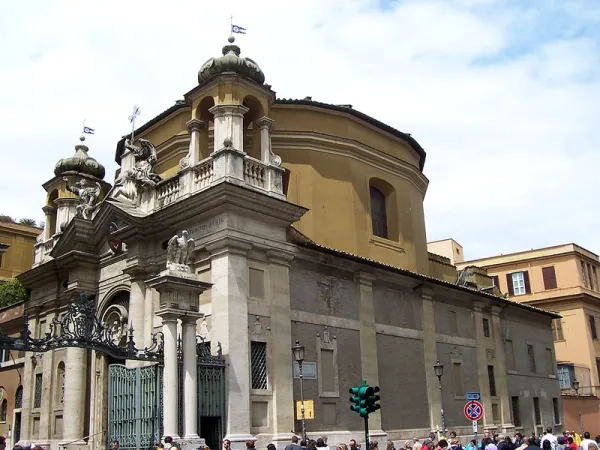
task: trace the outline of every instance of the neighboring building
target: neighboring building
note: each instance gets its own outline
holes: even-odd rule
[[[463,247],[457,242],[453,239],[446,239],[444,240],[433,241],[427,243],[427,247],[428,251],[434,254],[440,255],[449,259],[451,265],[456,265],[463,262],[464,258]]]
[[[334,106],[313,101],[277,99],[255,62],[240,57],[231,37],[220,58],[212,58],[199,70],[199,83],[179,102],[135,131],[135,137],[153,142],[157,152],[143,140],[135,150],[124,139],[118,143],[116,159],[122,174],[112,189],[103,184],[104,168],[88,155],[88,148],[80,143],[75,157],[59,161],[53,178],[45,183],[48,204],[44,240],[37,245],[34,267],[19,277],[32,291],[27,307],[33,336],[43,336],[54,319],[61,317],[75,295],[85,291],[94,299],[98,314],[119,344],[131,325],[140,348],[151,343],[151,332],[165,331],[165,354],[176,355],[174,334],[184,331],[184,359],[192,325],[198,335],[197,366],[180,368],[187,387],[198,386],[198,408],[188,408],[189,397],[169,394],[175,383],[154,390],[155,366],[114,360],[97,352],[79,348],[64,349],[25,359],[22,442],[35,442],[54,450],[62,443],[68,449],[103,449],[112,438],[120,439],[122,448],[151,448],[162,433],[193,439],[196,430],[214,447],[226,436],[237,450],[250,438],[261,448],[273,441],[281,449],[300,428],[294,403],[300,399],[300,385],[292,359],[292,344],[298,339],[304,346],[304,397],[314,401],[314,418],[307,421],[309,436],[328,435],[333,443],[363,436],[363,420],[349,409],[348,389],[363,379],[381,387],[381,412],[370,416],[371,435],[380,442],[422,437],[441,426],[440,409],[443,404],[447,426],[466,436],[473,428],[463,415],[466,391],[481,392],[485,413],[481,428],[513,432],[516,426],[542,431],[538,417],[560,417],[560,392],[556,376],[506,370],[526,360],[526,353],[516,343],[529,341],[540,354],[552,346],[551,322],[558,315],[443,279],[457,275],[451,263],[427,252],[423,201],[428,182],[422,172],[426,153],[413,138],[347,106]],[[199,297],[200,320],[162,315],[163,299],[149,281],[165,267],[167,241],[185,229],[195,241],[191,271],[213,286]],[[79,205],[66,188],[65,178],[98,183],[99,204],[86,198]],[[443,363],[443,403],[433,367],[438,359]],[[90,221],[76,215],[76,206],[94,206]],[[515,342],[514,350],[506,351],[506,342]],[[153,164],[161,182],[148,170]]]
[[[13,444],[20,440],[23,388],[22,384],[25,356],[23,352],[0,350],[0,435],[7,437],[7,448],[11,448]],[[24,303],[14,305],[0,309],[0,328],[2,332],[12,336],[18,336],[23,327]]]
[[[9,280],[31,268],[34,257],[34,247],[36,239],[43,229],[10,222],[0,222],[0,284]]]
[[[457,264],[457,268],[464,269],[474,266],[486,269],[493,281],[511,300],[557,312],[563,317],[553,320],[554,348],[557,365],[557,375],[562,389],[565,420],[564,426],[570,430],[580,430],[578,411],[583,411],[583,419],[586,429],[595,435],[600,432],[600,342],[598,338],[600,331],[600,287],[598,281],[599,259],[597,255],[575,244],[562,245],[466,261]],[[537,349],[531,347],[531,341],[520,344],[527,347],[528,362],[523,359],[524,371],[531,373],[541,373],[540,377],[546,378],[547,367],[554,366],[554,357],[551,348]],[[573,382],[576,378],[579,382],[579,399],[573,387]]]

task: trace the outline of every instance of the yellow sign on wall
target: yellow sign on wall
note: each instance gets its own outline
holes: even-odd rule
[[[305,400],[304,403],[304,412],[305,418],[306,420],[313,419],[314,419],[314,401],[312,400]],[[297,416],[297,420],[301,420],[302,416],[302,413],[301,408],[302,402],[297,400],[296,404],[297,408],[296,409]]]

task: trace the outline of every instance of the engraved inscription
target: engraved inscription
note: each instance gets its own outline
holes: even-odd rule
[[[210,233],[222,228],[225,221],[223,217],[218,217],[189,228],[188,230],[190,235],[196,239]]]

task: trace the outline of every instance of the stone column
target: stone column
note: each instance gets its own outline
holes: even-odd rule
[[[39,445],[44,447],[48,445],[52,436],[51,431],[51,427],[56,396],[53,389],[56,370],[55,364],[54,351],[49,351],[42,354],[42,365],[43,369],[42,378],[42,402],[40,410],[40,414]],[[46,314],[46,323],[49,325],[56,316],[56,312],[52,311]]]
[[[432,290],[421,288],[419,291],[421,297],[422,309],[422,319],[425,374],[431,429],[441,429],[441,394],[439,388],[439,383],[434,371],[434,366],[438,358],[437,349],[433,295]]]
[[[184,417],[184,434],[183,438],[186,440],[194,440],[199,439],[197,425],[198,416],[197,397],[197,369],[196,346],[196,323],[197,317],[187,316],[182,319],[183,349],[184,393],[185,402]]]
[[[223,354],[229,364],[226,373],[226,389],[228,393],[227,406],[227,437],[235,450],[245,448],[245,441],[254,439],[250,432],[251,428],[250,417],[250,378],[247,293],[248,289],[246,252],[251,249],[251,244],[227,238],[206,246],[211,253],[212,299],[212,327],[214,344],[220,343]]]
[[[178,385],[177,335],[177,316],[174,314],[164,314],[162,317],[163,323],[162,330],[164,337],[164,360],[163,383],[163,424],[164,436],[169,436],[179,440],[178,431],[179,400]]]
[[[142,348],[146,339],[145,332],[145,315],[146,309],[145,305],[146,295],[146,288],[145,283],[140,273],[130,272],[132,277],[131,284],[128,316],[129,314],[129,320],[128,329],[133,326],[134,332],[134,339],[137,348]],[[144,362],[141,361],[127,360],[125,365],[130,368],[143,366]]]
[[[512,422],[509,399],[507,375],[505,354],[501,321],[500,314],[503,309],[497,306],[492,306],[492,323],[495,351],[494,366],[495,370],[497,394],[500,399],[502,430],[505,433],[513,430],[514,426]]]
[[[243,134],[244,130],[243,121],[243,116],[249,109],[243,105],[233,104],[218,104],[208,110],[214,115],[214,144],[213,151],[215,152],[224,147],[224,142],[227,138],[231,139],[233,148],[239,151],[243,151]]]
[[[152,343],[152,334],[154,331],[154,321],[155,313],[154,294],[154,290],[150,287],[146,287],[145,290],[144,309],[145,313],[144,322],[144,333],[143,340],[138,344],[138,348],[142,347],[141,343],[143,342],[143,347],[149,347]]]
[[[291,383],[292,365],[291,315],[289,273],[289,263],[293,257],[293,253],[271,250],[266,252],[269,259],[268,280],[268,290],[271,302],[270,315],[271,334],[276,337],[271,342],[273,401],[273,441],[277,447],[281,448],[290,442],[295,423],[294,418],[295,413],[293,393],[293,383]]]
[[[378,357],[373,298],[373,283],[376,279],[374,275],[364,272],[357,273],[357,280],[359,284],[359,293],[358,306],[360,329],[360,344],[361,366],[362,378],[366,380],[368,385],[373,386],[379,385]],[[372,430],[371,435],[380,439],[384,436],[388,436],[382,431],[381,416],[379,411],[369,416],[369,426]]]
[[[484,335],[483,328],[483,319],[482,306],[479,302],[473,305],[473,317],[474,321],[473,326],[475,331],[476,349],[477,365],[478,381],[482,404],[484,408],[483,424],[485,428],[493,425],[492,403],[490,394],[490,390],[487,367],[488,363],[487,356],[488,344]]]
[[[271,148],[271,138],[270,134],[274,124],[274,120],[268,117],[264,116],[255,122],[260,128],[261,160],[263,163],[268,164],[270,163]]]
[[[66,388],[64,397],[63,426],[63,443],[67,444],[67,449],[87,448],[87,444],[83,441],[84,435],[84,424],[86,413],[86,389],[87,367],[87,350],[82,348],[70,347],[66,350],[65,384]]]
[[[19,444],[22,445],[28,444],[33,440],[32,431],[31,414],[34,392],[34,377],[35,363],[34,365],[35,354],[29,353],[25,353],[24,363],[23,378],[22,384],[23,388],[21,422],[21,434]],[[32,317],[29,321],[29,328],[32,336],[36,336],[36,329],[38,325],[36,317]]]
[[[48,240],[52,235],[52,225],[56,226],[55,208],[49,206],[44,206],[42,209],[45,215],[44,232],[44,241]]]
[[[195,165],[201,160],[200,156],[200,134],[205,127],[204,121],[197,119],[192,119],[186,123],[186,125],[190,134],[190,141],[188,155],[188,159],[189,165],[193,167]]]
[[[78,200],[74,198],[66,197],[68,198],[59,198],[54,201],[57,206],[55,231],[58,232],[62,231],[61,227],[62,228],[67,226],[70,222],[76,215],[76,208]]]

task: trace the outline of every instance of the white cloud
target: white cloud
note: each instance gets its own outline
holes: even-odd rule
[[[116,167],[113,161],[116,141],[128,130],[127,117],[133,104],[140,104],[146,121],[170,106],[197,83],[197,71],[206,59],[218,54],[227,36],[230,13],[235,14],[234,23],[248,28],[248,35],[237,37],[243,53],[258,61],[279,97],[301,98],[309,94],[318,101],[353,104],[356,108],[414,136],[428,152],[425,172],[431,181],[426,200],[428,236],[431,240],[452,236],[464,245],[467,258],[573,241],[600,253],[600,240],[594,232],[600,223],[595,198],[600,139],[594,129],[600,113],[599,36],[589,35],[590,21],[600,20],[599,10],[584,9],[586,2],[540,3],[538,9],[510,0],[407,0],[388,4],[384,9],[377,0],[340,0],[293,2],[274,0],[260,2],[139,1],[90,3],[68,0],[57,2],[4,3],[0,7],[0,53],[3,57],[0,73],[0,169],[1,213],[41,219],[44,194],[40,184],[52,177],[55,161],[72,154],[83,119],[98,132],[89,139],[91,154],[105,165],[109,182]]]

